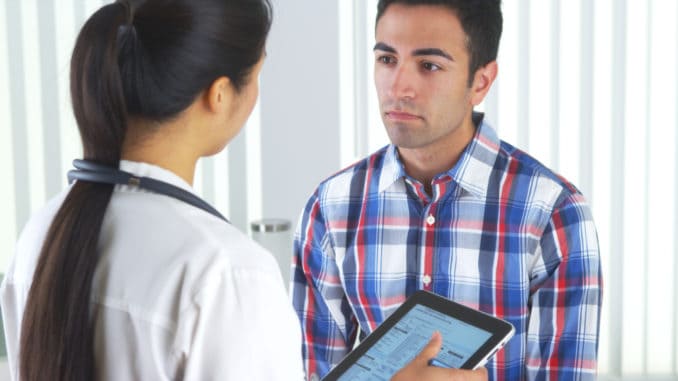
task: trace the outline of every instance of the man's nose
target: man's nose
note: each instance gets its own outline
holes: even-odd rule
[[[409,65],[399,65],[394,69],[391,85],[389,91],[392,98],[399,99],[407,98],[411,99],[415,97],[414,76],[415,74]]]

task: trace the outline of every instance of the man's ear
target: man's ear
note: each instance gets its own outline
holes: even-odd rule
[[[498,66],[496,61],[492,61],[484,66],[477,69],[475,73],[473,82],[471,88],[471,102],[473,106],[480,104],[483,100],[491,87],[491,86],[496,78],[498,71]]]
[[[209,111],[215,113],[230,109],[234,100],[234,90],[228,77],[222,76],[213,81],[212,83],[205,92],[204,97],[205,105]]]

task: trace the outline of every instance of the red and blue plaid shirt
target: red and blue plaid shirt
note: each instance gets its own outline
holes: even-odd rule
[[[373,331],[415,290],[425,289],[506,320],[514,325],[517,334],[486,364],[490,380],[576,380],[596,378],[599,324],[602,284],[597,234],[589,208],[580,192],[571,184],[525,153],[499,140],[494,130],[483,122],[478,122],[476,134],[452,169],[435,177],[432,182],[432,196],[425,193],[423,185],[406,174],[395,147],[390,145],[322,182],[310,199],[302,215],[295,238],[291,296],[303,331],[303,354],[308,377],[324,375],[350,351],[357,336],[363,337]]]

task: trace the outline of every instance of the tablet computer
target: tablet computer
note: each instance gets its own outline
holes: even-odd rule
[[[324,377],[324,381],[388,380],[399,370],[410,362],[427,345],[434,331],[439,331],[443,340],[442,347],[436,358],[431,361],[432,365],[454,368],[475,369],[481,366],[513,336],[514,328],[510,323],[426,291],[417,291]]]

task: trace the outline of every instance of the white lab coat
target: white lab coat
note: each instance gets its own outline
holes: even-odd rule
[[[303,378],[299,323],[288,299],[277,263],[270,254],[231,225],[193,206],[169,197],[126,186],[117,186],[105,215],[99,242],[100,259],[94,276],[91,300],[95,330],[95,359],[99,380],[299,380]],[[17,374],[17,360],[21,320],[34,269],[47,230],[65,195],[65,191],[32,217],[19,238],[15,256],[4,279],[0,292],[10,370],[15,379]],[[189,185],[173,173],[149,164],[121,161],[121,169],[142,176],[152,177],[192,191]]]

